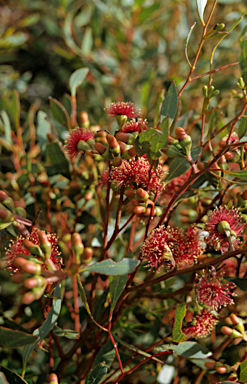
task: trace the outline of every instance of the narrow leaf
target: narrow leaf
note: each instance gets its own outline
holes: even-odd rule
[[[116,303],[124,288],[127,282],[129,276],[125,275],[118,276],[120,275],[117,276],[113,276],[111,279],[110,284],[111,302],[111,313],[113,313]]]
[[[103,379],[107,372],[107,367],[105,363],[100,363],[90,371],[86,378],[85,384],[98,384]]]
[[[12,144],[11,129],[11,127],[10,120],[6,111],[1,111],[1,117],[3,121],[5,137],[5,139],[8,143]]]
[[[39,142],[42,149],[44,149],[45,145],[48,141],[47,134],[51,132],[51,125],[49,121],[47,119],[47,114],[41,110],[40,110],[37,115],[37,137]]]
[[[206,347],[202,346],[196,342],[192,341],[185,341],[181,342],[177,345],[164,345],[155,349],[159,352],[160,351],[171,350],[175,351],[178,355],[186,357],[201,359],[203,359],[212,355],[212,351],[211,353]]]
[[[247,360],[244,360],[240,365],[240,382],[244,383],[245,382],[247,381]]]
[[[187,339],[185,335],[181,332],[183,318],[185,317],[186,311],[186,304],[180,304],[177,309],[176,312],[175,317],[175,321],[173,329],[172,337],[173,341],[179,342],[183,341]]]
[[[77,275],[77,279],[79,290],[80,297],[83,303],[85,308],[91,319],[98,327],[106,331],[108,330],[106,329],[96,322],[96,321],[93,316],[91,312],[91,310],[87,301],[87,299],[83,286],[82,286],[80,278],[78,274]]]
[[[240,65],[243,79],[244,79],[245,84],[247,84],[247,40],[245,39],[243,39],[241,43],[242,53],[240,57]]]
[[[166,97],[161,110],[161,120],[162,120],[167,116],[168,116],[172,119],[174,118],[176,114],[178,101],[176,87],[175,88],[175,83],[173,80],[170,86],[166,95]]]
[[[52,172],[48,173],[53,175],[58,173],[64,175],[65,177],[69,177],[70,176],[69,165],[67,160],[63,152],[58,143],[54,142],[52,143],[48,143],[46,147],[46,152],[52,166]]]
[[[68,339],[75,340],[79,339],[80,335],[81,334],[77,332],[72,330],[61,329],[61,328],[55,325],[54,329],[53,327],[53,332],[59,337],[64,337]]]
[[[197,6],[199,17],[203,26],[205,26],[204,20],[203,18],[204,12],[207,2],[207,0],[196,0],[197,2]]]
[[[101,274],[113,276],[121,275],[125,275],[133,272],[138,265],[141,264],[139,260],[124,258],[119,262],[115,262],[111,259],[108,259],[101,262],[96,263],[92,265],[84,267],[81,271],[88,271]]]
[[[28,384],[21,376],[7,368],[1,365],[0,366],[0,373],[1,371],[4,375],[7,381],[7,383],[12,384]],[[6,381],[3,381],[3,383],[0,376],[1,384],[6,384]]]
[[[58,284],[55,289],[53,302],[51,310],[50,310],[46,319],[43,323],[41,327],[37,329],[33,332],[33,335],[38,336],[37,340],[31,345],[25,348],[24,354],[23,357],[23,372],[24,374],[27,362],[27,361],[31,353],[41,340],[45,338],[53,328],[58,318],[61,308],[61,283],[58,283]]]
[[[245,136],[245,135],[247,131],[247,116],[242,116],[241,120],[240,121],[238,132],[239,139],[240,139]]]
[[[63,126],[70,130],[70,119],[67,111],[63,105],[57,100],[51,97],[49,97],[50,105],[50,109],[53,116],[56,121]]]
[[[74,97],[76,95],[76,91],[79,85],[81,85],[83,81],[86,77],[89,71],[89,68],[82,68],[73,72],[69,80],[69,84],[71,95]]]
[[[165,181],[167,183],[173,179],[182,175],[190,169],[191,167],[190,163],[184,158],[175,158],[172,162],[169,168],[169,173]]]
[[[37,337],[21,331],[13,330],[0,326],[0,346],[3,347],[12,347],[16,348],[22,346],[23,346],[34,343],[37,339]]]
[[[132,345],[127,343],[119,338],[119,337],[114,334],[114,339],[118,341],[119,343],[123,345],[127,348],[133,351],[138,353],[143,356],[148,357],[150,357],[153,356],[148,353],[143,351],[136,347]],[[160,359],[153,357],[152,359],[155,361],[163,363]]]
[[[247,170],[243,170],[241,171],[237,171],[233,172],[227,171],[227,174],[229,174],[235,177],[237,177],[244,180],[247,180]]]
[[[112,341],[109,339],[106,344],[104,344],[102,348],[99,351],[95,358],[93,363],[92,368],[94,368],[100,363],[105,363],[108,370],[110,368],[115,356],[115,350],[113,346]]]
[[[196,24],[196,22],[195,22],[190,29],[189,33],[186,39],[185,48],[185,53],[186,59],[190,67],[192,68],[192,66],[189,59],[188,55],[188,51],[187,51],[189,40],[191,36],[193,30]]]

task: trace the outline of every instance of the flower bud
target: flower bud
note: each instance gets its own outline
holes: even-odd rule
[[[132,198],[136,197],[136,191],[131,189],[126,189],[124,192],[125,195],[129,198],[134,199]]]
[[[30,292],[26,292],[22,297],[22,303],[27,305],[31,303],[35,300],[35,296],[34,293],[29,291]]]
[[[142,206],[138,205],[140,206],[136,206],[133,211],[135,214],[140,214],[145,212],[146,210],[146,208]]]
[[[44,255],[40,247],[37,245],[33,243],[29,240],[25,239],[23,242],[23,245],[32,255],[37,256],[43,259],[44,259]]]
[[[77,145],[77,149],[80,151],[86,151],[91,150],[91,149],[90,145],[86,142],[82,140],[80,140]]]
[[[13,200],[5,193],[6,192],[0,191],[0,203],[2,203],[2,205],[3,205],[12,212],[14,212],[14,204]]]
[[[149,195],[148,192],[141,188],[139,188],[136,190],[136,194],[138,198],[139,199],[145,201],[147,201],[149,199]]]
[[[221,365],[216,367],[216,372],[220,374],[224,374],[227,373],[227,370],[225,366]]]
[[[207,99],[208,95],[208,88],[205,84],[202,88],[202,90],[204,97],[206,97]]]
[[[46,283],[46,279],[42,276],[36,276],[29,278],[25,280],[24,285],[26,288],[31,290],[32,289],[36,287],[43,287]]]
[[[207,361],[204,365],[206,369],[211,370],[215,370],[215,365],[216,365],[215,361]]]
[[[83,263],[87,264],[92,260],[93,254],[93,249],[90,247],[85,247],[84,251],[82,255],[81,260]]]
[[[23,284],[25,280],[25,274],[21,273],[17,273],[13,275],[12,275],[11,279],[13,283],[18,284]]]
[[[243,78],[241,77],[238,78],[238,82],[240,85],[241,89],[245,89],[245,83]]]
[[[56,374],[55,373],[51,373],[49,376],[48,380],[48,384],[59,384],[58,382],[58,378]]]
[[[103,155],[107,149],[106,146],[105,146],[102,144],[98,142],[96,142],[94,146],[95,150],[97,150],[100,155]]]
[[[76,264],[80,265],[81,263],[81,257],[83,253],[84,249],[84,246],[82,242],[81,237],[79,233],[75,232],[76,233],[73,233],[71,241],[72,246],[71,247],[75,255],[76,260]]]
[[[117,139],[113,136],[109,134],[107,135],[107,139],[109,146],[109,148],[110,152],[114,154],[115,156],[120,154],[120,147],[118,142]]]
[[[133,147],[132,147],[123,153],[125,154],[122,155],[122,159],[129,159],[137,155],[136,154],[136,153],[134,145]]]
[[[40,246],[40,247],[44,254],[46,258],[49,258],[51,256],[51,252],[52,246],[50,242],[48,240],[46,233],[43,231],[39,231],[38,238],[39,236]]]
[[[221,221],[217,226],[217,230],[222,234],[229,238],[231,235],[231,229],[229,223],[226,221]]]
[[[155,216],[157,216],[158,217],[159,215],[160,217],[163,212],[163,210],[159,207],[155,207]]]
[[[122,164],[122,158],[120,157],[115,157],[113,160],[113,165],[116,167],[120,167]]]
[[[83,128],[88,128],[90,125],[88,114],[86,111],[82,111],[80,114],[80,117]]]
[[[0,224],[5,224],[9,225],[10,223],[14,221],[14,216],[9,210],[5,209],[0,209]]]
[[[116,138],[118,141],[122,141],[124,143],[128,144],[129,139],[129,135],[128,133],[122,132],[121,131],[116,133]]]

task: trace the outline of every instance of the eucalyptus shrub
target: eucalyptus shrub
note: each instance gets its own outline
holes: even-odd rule
[[[87,112],[78,104],[79,87],[91,76],[89,67],[78,68],[69,78],[69,93],[61,100],[49,97],[51,118],[35,104],[29,113],[28,128],[24,131],[21,125],[21,109],[19,93],[15,91],[3,101],[6,109],[1,111],[1,149],[11,162],[13,171],[1,173],[0,210],[1,237],[8,243],[1,261],[3,301],[1,311],[0,344],[2,353],[0,369],[1,377],[11,383],[153,383],[222,383],[247,381],[246,330],[246,254],[247,172],[246,168],[247,96],[247,30],[245,26],[238,41],[242,53],[238,61],[214,67],[214,56],[217,48],[243,19],[243,15],[226,28],[223,19],[213,26],[212,22],[218,1],[209,2],[204,16],[207,1],[197,0],[199,22],[204,28],[193,58],[190,54],[190,40],[199,27],[192,25],[185,44],[185,54],[189,69],[183,85],[178,87],[174,81],[157,95],[153,121],[147,121],[141,110],[132,101],[112,100],[104,108],[105,124],[92,125]],[[217,78],[222,72],[230,76],[237,66],[239,70],[235,88],[220,93]],[[209,71],[200,73],[202,49],[211,46],[208,56]],[[202,108],[200,115],[191,108],[195,97]],[[8,311],[6,300],[8,294],[12,307]]]

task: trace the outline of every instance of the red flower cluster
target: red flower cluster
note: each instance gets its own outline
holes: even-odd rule
[[[157,270],[164,264],[168,269],[176,264],[179,269],[185,268],[194,265],[195,261],[204,251],[204,247],[200,238],[200,232],[195,227],[191,226],[185,234],[182,229],[160,226],[152,231],[142,245],[141,250],[142,259],[148,263],[148,266]]]
[[[81,152],[82,152],[82,149],[78,149],[78,145],[80,141],[85,142],[86,142],[90,139],[94,139],[94,135],[90,129],[77,127],[79,128],[77,128],[73,129],[69,134],[68,138],[66,140],[65,145],[65,149],[68,156],[71,159]]]
[[[216,274],[209,273],[209,276],[206,276],[205,271],[203,271],[203,275],[199,279],[198,283],[195,284],[196,288],[196,292],[197,300],[202,304],[204,304],[211,309],[216,310],[222,307],[227,305],[234,304],[234,300],[230,297],[235,295],[230,291],[236,287],[234,283],[229,282],[225,283],[222,282],[222,275],[217,277]]]
[[[189,338],[199,338],[206,337],[215,326],[218,322],[218,316],[216,315],[204,308],[193,320],[190,324],[182,328],[182,332]]]
[[[236,249],[240,245],[240,241],[237,237],[241,235],[246,224],[241,224],[242,218],[237,209],[229,209],[225,206],[221,206],[209,214],[209,218],[205,226],[205,230],[209,232],[209,234],[206,240],[209,246],[213,246],[216,250],[220,249],[222,253],[227,252],[229,248],[229,240]],[[223,228],[226,228],[224,233]]]
[[[141,116],[141,112],[133,103],[129,102],[117,102],[115,103],[111,103],[108,107],[104,109],[106,113],[110,115],[112,117],[120,115],[124,115],[130,118],[136,118]]]
[[[19,254],[30,255],[30,252],[23,246],[23,242],[25,239],[22,235],[15,240],[11,240],[10,247],[6,251],[5,258],[5,262],[7,269],[13,273],[17,273],[20,269],[14,265],[14,261]],[[51,251],[51,259],[55,266],[56,266],[57,270],[61,270],[61,265],[62,259],[60,256],[61,253],[58,250],[58,245],[57,247],[58,239],[56,234],[51,233],[47,233],[47,240],[52,244]],[[38,238],[39,229],[35,228],[30,234],[28,238],[32,243],[36,245],[40,245],[39,236]],[[46,266],[43,263],[42,267],[46,270]],[[40,257],[34,256],[38,259]]]
[[[160,192],[163,187],[163,183],[161,180],[163,173],[161,166],[158,165],[155,171],[152,169],[148,161],[145,157],[140,157],[136,159],[132,159],[128,161],[124,161],[120,167],[113,168],[110,173],[110,180],[117,188],[121,188],[123,185],[134,189],[141,188],[145,189],[147,191]]]
[[[147,122],[146,120],[138,119],[137,121],[134,119],[133,119],[129,122],[128,122],[122,127],[121,132],[128,133],[144,131],[148,129]]]

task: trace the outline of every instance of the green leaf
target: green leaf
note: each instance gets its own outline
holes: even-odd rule
[[[123,345],[127,348],[135,352],[136,352],[141,355],[146,357],[150,357],[153,356],[148,353],[141,350],[135,346],[127,343],[122,340],[117,336],[114,333],[114,339],[118,341],[119,343]],[[154,357],[153,360],[158,361],[156,362],[160,362],[160,360],[159,359]]]
[[[140,133],[139,136],[139,141],[142,145],[143,142],[147,142],[151,140],[151,138],[155,135],[156,131],[155,129],[151,128],[145,131]]]
[[[139,14],[139,20],[140,22],[144,22],[146,19],[150,19],[151,14],[158,10],[159,9],[161,4],[159,3],[155,3],[148,7],[141,7],[141,10]]]
[[[98,327],[106,331],[107,331],[106,329],[99,324],[97,322],[94,318],[91,312],[89,305],[87,301],[87,299],[83,286],[82,286],[79,274],[77,274],[77,283],[78,281],[79,292],[80,296],[85,308],[91,319]]]
[[[150,147],[150,142],[144,141],[141,143],[140,144],[139,137],[137,137],[135,141],[135,150],[138,156],[141,156],[147,153]]]
[[[105,343],[101,349],[100,349],[95,358],[93,363],[92,368],[94,368],[100,363],[105,363],[108,370],[110,368],[115,356],[115,350],[112,343],[110,339],[109,339],[106,344]]]
[[[86,384],[98,384],[103,379],[107,372],[107,367],[105,363],[100,363],[90,371],[86,378],[85,383]]]
[[[240,382],[244,382],[243,383],[247,381],[247,360],[244,360],[240,365]]]
[[[57,173],[69,178],[70,176],[69,165],[67,160],[63,152],[58,143],[54,142],[52,143],[48,143],[46,147],[46,153],[52,165],[52,175],[57,174]],[[49,175],[51,175],[50,172]]]
[[[246,278],[232,277],[224,277],[225,280],[235,283],[237,287],[246,292],[247,292],[247,280]]]
[[[76,91],[79,85],[81,85],[83,81],[86,77],[89,71],[89,68],[82,68],[73,72],[69,80],[69,86],[72,97],[73,97],[76,95]]]
[[[37,339],[37,337],[21,331],[13,330],[0,326],[0,347],[12,347],[16,348],[22,346],[23,346],[34,343]]]
[[[186,340],[187,338],[181,331],[183,319],[185,317],[186,311],[186,304],[180,304],[177,309],[176,312],[175,317],[175,321],[173,329],[172,337],[173,341],[180,342]]]
[[[162,131],[158,130],[155,131],[155,135],[151,137],[151,157],[156,160],[159,159],[162,154],[160,150],[166,147],[168,142],[169,119],[169,118],[170,117],[166,117],[159,126],[159,128]]]
[[[0,366],[0,373],[1,371],[4,375],[7,381],[7,383],[4,380],[3,383],[0,376],[1,384],[8,384],[6,383],[12,384],[28,384],[21,376],[7,368],[1,365]]]
[[[57,100],[51,97],[49,97],[50,105],[50,109],[53,116],[56,121],[61,125],[69,130],[70,130],[70,119],[67,111],[63,105]]]
[[[167,183],[173,179],[180,176],[189,170],[191,167],[190,163],[184,158],[175,158],[172,162],[169,168],[169,173],[165,181]]]
[[[93,37],[92,28],[88,26],[85,31],[82,42],[81,48],[82,52],[84,55],[88,55],[91,51],[93,46]]]
[[[238,134],[239,138],[240,139],[245,136],[245,135],[247,131],[247,116],[242,116],[242,118],[241,118],[238,130]]]
[[[247,180],[247,170],[243,170],[241,171],[235,171],[233,172],[227,171],[227,174],[229,174],[235,177],[237,177],[244,180]]]
[[[128,278],[128,276],[126,275],[122,275],[120,276],[112,276],[110,282],[111,303],[111,311],[109,312],[113,313],[116,303],[124,288],[127,282]]]
[[[161,110],[161,120],[162,120],[167,116],[168,116],[172,119],[174,118],[176,114],[178,101],[176,87],[175,88],[175,83],[173,80],[169,88]]]
[[[202,346],[196,342],[192,341],[185,341],[181,342],[177,345],[164,345],[158,348],[156,348],[157,351],[170,350],[171,350],[175,351],[178,355],[197,359],[203,359],[212,355],[212,351],[211,353],[206,347]]]
[[[53,295],[54,297],[51,310],[50,310],[46,319],[43,323],[40,328],[36,329],[33,333],[34,336],[38,336],[37,340],[31,345],[25,348],[23,358],[23,373],[25,372],[27,361],[31,353],[41,340],[45,338],[53,328],[54,327],[59,315],[61,308],[61,283],[58,283],[56,287]]]
[[[77,332],[72,330],[61,329],[61,328],[55,325],[53,329],[53,332],[59,337],[64,337],[68,339],[74,340],[78,340],[80,336],[80,333]]]
[[[240,57],[240,65],[243,79],[244,79],[245,84],[247,84],[247,40],[245,39],[243,39],[241,43],[242,53]]]
[[[189,40],[191,36],[193,30],[196,24],[196,22],[195,22],[190,29],[189,34],[187,36],[185,46],[185,53],[186,59],[190,67],[192,68],[192,66],[189,59],[188,54],[187,48],[188,46]]]
[[[15,124],[16,128],[20,126],[20,101],[19,92],[18,94],[17,90],[14,90],[12,96],[12,111]]]
[[[163,104],[165,97],[165,90],[163,89],[160,94],[157,102],[156,107],[154,121],[154,126],[156,126],[158,122],[158,120],[160,116],[161,108]]]
[[[108,259],[94,264],[89,266],[83,267],[82,271],[88,271],[101,274],[113,276],[121,275],[125,275],[133,272],[138,265],[141,264],[139,260],[125,258],[123,259],[119,262],[115,262],[111,259],[110,258]]]
[[[11,130],[11,126],[9,117],[7,113],[4,110],[0,112],[4,127],[4,133],[5,139],[8,143],[12,144]]]
[[[159,127],[162,132],[162,143],[164,146],[163,148],[167,146],[168,141],[169,125],[169,117],[168,117],[164,119],[163,119],[159,126]]]
[[[48,141],[47,134],[51,132],[51,125],[49,121],[47,119],[47,114],[41,110],[39,110],[37,116],[37,137],[39,142],[42,149],[44,149],[45,145]]]
[[[196,0],[197,2],[197,6],[199,17],[203,26],[205,26],[204,20],[203,18],[204,12],[207,2],[207,0]]]

